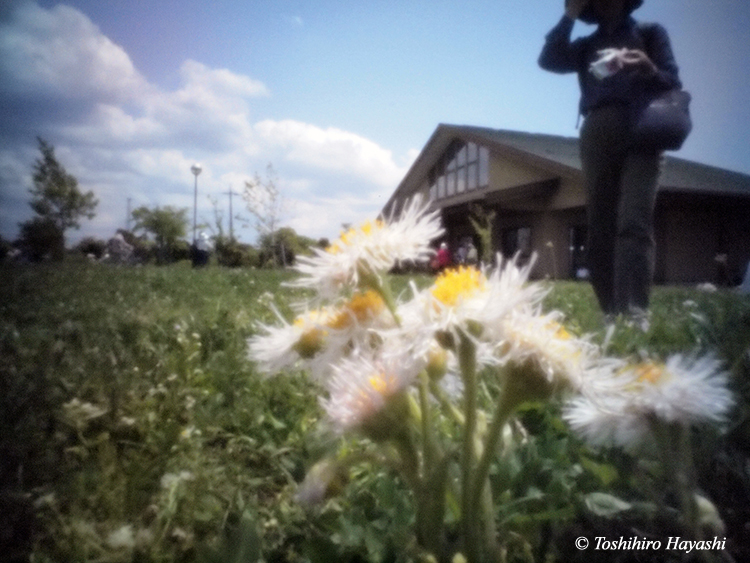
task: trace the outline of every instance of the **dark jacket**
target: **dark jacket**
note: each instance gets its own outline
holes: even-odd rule
[[[581,90],[580,111],[584,116],[597,107],[614,104],[631,105],[651,96],[654,92],[681,87],[677,67],[666,30],[661,25],[637,23],[632,17],[627,17],[613,33],[607,34],[601,26],[591,35],[571,41],[574,20],[564,15],[559,22],[547,35],[538,63],[543,69],[558,73],[577,72]],[[643,49],[659,70],[655,75],[646,77],[633,72],[622,71],[601,81],[589,72],[589,65],[598,58],[597,51],[608,48]]]

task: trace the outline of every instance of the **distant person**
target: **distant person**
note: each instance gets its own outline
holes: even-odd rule
[[[467,244],[466,264],[472,266],[477,266],[479,261],[478,258],[478,253],[477,249],[470,239]]]
[[[466,264],[466,260],[467,256],[468,248],[467,242],[464,240],[460,245],[457,250],[455,256],[455,264],[462,265]]]
[[[435,257],[432,262],[433,270],[438,273],[450,266],[451,262],[451,255],[447,243],[443,242],[440,246],[437,252]]]
[[[580,133],[580,154],[587,197],[588,237],[588,266],[591,282],[600,306],[608,321],[620,313],[628,316],[644,330],[648,330],[648,311],[654,256],[653,217],[662,157],[657,150],[631,146],[629,139],[631,119],[637,106],[662,91],[682,87],[667,31],[660,24],[639,24],[630,15],[644,0],[566,0],[564,16],[547,35],[539,60],[541,68],[558,73],[577,73],[581,91],[579,112],[585,118]],[[600,79],[590,71],[591,64],[599,59],[604,49],[617,49],[614,74]],[[575,19],[598,25],[591,35],[570,41]]]
[[[208,264],[212,247],[208,235],[204,232],[201,231],[192,249],[193,257],[192,263],[194,267],[201,267]]]

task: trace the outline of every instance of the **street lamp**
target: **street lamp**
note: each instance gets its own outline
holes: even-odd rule
[[[195,247],[197,240],[196,232],[197,220],[197,179],[202,170],[201,164],[196,163],[191,166],[191,171],[195,178],[194,201],[194,208],[193,231],[193,246]]]

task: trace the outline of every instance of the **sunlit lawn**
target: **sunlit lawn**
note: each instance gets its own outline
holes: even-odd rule
[[[1,539],[20,556],[33,549],[37,561],[255,561],[396,561],[410,540],[411,508],[400,484],[381,469],[356,471],[342,496],[309,513],[293,497],[306,471],[333,444],[319,429],[318,392],[301,373],[269,380],[256,376],[245,349],[256,323],[274,323],[277,312],[291,319],[291,305],[305,294],[280,285],[294,274],[268,270],[192,269],[188,266],[120,268],[81,264],[0,268],[0,391],[2,492]],[[533,435],[515,473],[497,476],[523,501],[503,508],[504,526],[561,543],[582,526],[627,533],[629,522],[592,520],[581,517],[582,494],[602,490],[633,497],[632,464],[619,456],[593,453],[568,436],[554,411],[528,411],[523,421]],[[735,376],[735,388],[746,393],[749,370],[750,301],[731,292],[704,293],[693,288],[658,287],[653,291],[652,328],[646,335],[621,324],[612,338],[607,351],[618,356],[716,351]],[[749,556],[746,522],[750,479],[746,465],[747,440],[742,400],[729,438],[707,437],[700,483],[720,508],[737,562]],[[556,281],[544,303],[563,312],[569,329],[601,343],[605,335],[589,284]],[[577,556],[571,544],[547,552],[554,562]],[[397,287],[406,292],[411,278],[401,276]],[[432,280],[423,275],[414,279],[422,287]]]

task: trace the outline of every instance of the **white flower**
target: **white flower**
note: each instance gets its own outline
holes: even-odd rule
[[[314,313],[308,313],[297,318],[293,324],[289,324],[279,315],[281,326],[275,326],[260,324],[259,328],[266,333],[251,337],[248,341],[249,357],[257,363],[261,371],[267,374],[273,375],[299,362],[303,355],[312,356],[322,349],[325,333],[315,318]]]
[[[289,285],[315,288],[324,297],[335,295],[344,287],[358,287],[363,277],[380,275],[399,263],[425,260],[432,252],[429,243],[443,233],[438,211],[428,212],[428,204],[423,204],[421,196],[416,196],[407,203],[397,219],[369,221],[344,233],[325,250],[317,250],[314,257],[299,257],[296,269],[304,276]]]
[[[708,422],[720,423],[724,421],[733,403],[731,393],[727,387],[728,379],[727,373],[721,370],[719,361],[710,356],[695,360],[678,354],[669,358],[665,364],[647,362],[626,368],[612,379],[610,390],[572,400],[564,410],[564,417],[573,429],[593,445],[617,445],[633,451],[651,440],[652,425],[654,421],[670,424],[690,425]]]
[[[132,550],[136,545],[134,532],[131,525],[123,525],[123,526],[109,534],[106,541],[108,546],[113,549],[123,549]]]
[[[341,301],[338,305],[305,311],[290,325],[277,313],[283,325],[276,327],[261,325],[266,334],[249,339],[249,354],[265,373],[272,374],[301,363],[311,372],[312,379],[323,380],[331,364],[338,361],[355,347],[368,347],[373,330],[384,330],[393,326],[394,320],[378,293],[370,290],[362,292],[356,292],[348,299]]]
[[[445,270],[435,281],[434,285],[418,293],[413,300],[399,309],[405,330],[416,334],[421,331],[430,334],[450,332],[455,334],[469,332],[480,340],[495,345],[500,343],[505,331],[504,323],[511,311],[520,306],[532,306],[540,301],[546,292],[541,286],[526,283],[531,265],[519,269],[514,261],[503,262],[498,256],[498,266],[489,272],[469,267]]]
[[[416,361],[410,355],[403,353],[375,356],[356,353],[350,358],[343,359],[338,365],[332,366],[332,376],[328,383],[329,397],[320,401],[335,431],[340,433],[361,428],[366,425],[371,426],[379,414],[386,410],[390,402],[414,382],[424,363]],[[397,347],[386,347],[387,350],[400,351]]]
[[[572,336],[559,321],[560,315],[556,312],[544,315],[527,307],[520,307],[510,312],[504,321],[503,346],[498,350],[501,355],[499,359],[502,363],[511,362],[515,364],[532,364],[549,383],[562,382],[575,389],[580,389],[584,386],[587,371],[594,367],[598,354],[596,346],[583,339]]]

